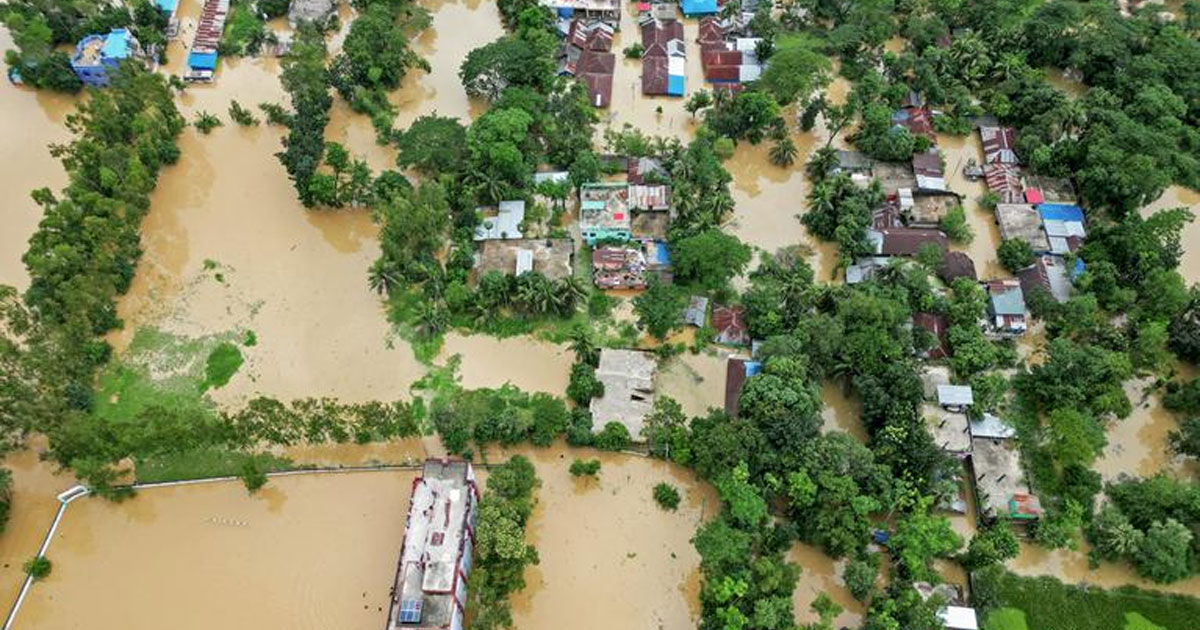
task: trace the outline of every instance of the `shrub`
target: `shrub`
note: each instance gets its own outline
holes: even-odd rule
[[[635,59],[641,58],[644,52],[644,46],[639,42],[635,42],[623,49],[623,53],[626,58]]]
[[[967,221],[964,209],[959,205],[950,209],[940,222],[940,227],[951,241],[961,244],[968,244],[973,240],[974,236]]]
[[[245,126],[258,126],[259,120],[255,118],[250,110],[243,107],[235,100],[230,102],[229,113],[231,119],[240,125]]]
[[[668,483],[663,482],[657,484],[653,490],[653,496],[658,505],[664,509],[673,511],[676,510],[681,500],[680,494],[677,489]]]
[[[575,459],[570,466],[569,471],[573,477],[581,477],[586,476],[595,477],[600,470],[601,466],[600,460],[596,459],[587,460]]]
[[[216,127],[223,126],[223,122],[215,115],[201,110],[193,124],[202,134],[207,135]]]
[[[222,342],[213,349],[207,359],[203,389],[223,387],[230,380],[244,362],[243,356],[237,346],[228,342]]]
[[[23,566],[24,572],[35,580],[41,580],[48,576],[51,572],[52,568],[52,564],[50,560],[44,556],[39,555],[25,562]]]
[[[604,385],[595,375],[595,369],[589,363],[577,362],[572,367],[566,395],[579,406],[585,406],[589,404],[592,398],[602,396],[604,392]]]

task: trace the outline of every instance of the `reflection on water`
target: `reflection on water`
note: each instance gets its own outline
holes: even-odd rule
[[[10,516],[0,540],[0,600],[6,605],[15,600],[25,576],[22,567],[23,563],[35,555],[42,544],[45,533],[54,518],[58,505],[55,495],[75,484],[70,474],[55,474],[55,466],[40,460],[39,453],[47,447],[47,439],[37,436],[29,440],[25,450],[11,454],[4,459],[3,466],[12,472],[13,483]]]
[[[372,472],[337,475],[310,475],[275,478],[253,497],[237,481],[145,490],[123,504],[90,497],[73,502],[52,543],[53,574],[32,590],[18,618],[21,626],[53,628],[84,627],[131,630],[158,628],[250,628],[375,629],[385,623],[390,584],[404,531],[403,524],[413,472]]]
[[[29,282],[21,257],[41,217],[41,209],[29,196],[35,188],[48,187],[56,192],[66,184],[66,175],[60,163],[49,154],[48,144],[65,142],[70,137],[62,122],[74,106],[74,97],[50,92],[18,87],[6,80],[0,81],[0,158],[6,166],[0,172],[0,283],[25,288]],[[13,48],[12,39],[7,29],[0,26],[0,50]]]
[[[374,629],[385,621],[391,576],[402,539],[412,473],[391,471],[275,477],[258,493],[250,496],[237,481],[145,490],[122,504],[89,497],[73,503],[52,544],[55,572],[32,591],[18,619],[27,627],[161,628],[165,619],[175,628],[225,628]],[[528,587],[514,599],[514,615],[518,628],[625,628],[650,630],[695,627],[699,614],[699,559],[689,540],[696,527],[719,508],[715,492],[685,470],[665,462],[632,456],[555,447],[518,450],[533,460],[542,483],[527,535],[541,555],[541,564],[527,570]],[[684,498],[677,512],[663,511],[652,499],[651,487],[662,480],[677,486]],[[599,457],[603,463],[599,481],[579,482],[566,471],[574,457]],[[341,446],[330,458],[340,464],[352,463],[364,454]],[[414,443],[409,440],[383,456],[409,451]]]
[[[865,444],[868,439],[866,430],[861,421],[861,405],[857,399],[853,397],[841,383],[833,381],[825,381],[822,385],[821,393],[823,402],[822,415],[824,432],[837,431],[844,431]]]
[[[536,463],[542,483],[528,533],[529,541],[538,547],[541,563],[526,570],[527,588],[513,597],[515,627],[535,629],[571,628],[577,630],[624,628],[632,630],[682,629],[695,627],[699,619],[698,576],[699,557],[689,540],[702,520],[715,514],[719,504],[714,490],[685,470],[665,462],[637,457],[557,448],[522,451]],[[574,457],[598,457],[603,462],[598,481],[579,482],[566,471]],[[659,482],[667,482],[679,489],[684,499],[676,512],[663,511],[652,499],[652,487]]]
[[[795,543],[788,556],[788,560],[797,564],[802,568],[799,583],[793,598],[796,621],[800,624],[816,622],[819,618],[810,608],[813,601],[822,593],[828,594],[832,600],[845,610],[834,621],[834,627],[859,627],[866,609],[863,604],[854,599],[846,587],[841,575],[845,565],[845,560],[835,562],[818,548],[802,543]]]
[[[1181,245],[1184,252],[1178,270],[1189,284],[1200,282],[1200,221],[1193,221],[1184,228]],[[1144,217],[1161,210],[1183,207],[1189,209],[1194,213],[1200,216],[1200,192],[1195,191],[1181,186],[1171,186],[1156,200],[1141,210]]]

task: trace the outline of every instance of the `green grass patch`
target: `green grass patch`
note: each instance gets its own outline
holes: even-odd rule
[[[209,353],[206,363],[203,389],[211,388],[216,389],[225,386],[245,361],[238,347],[231,342],[221,342]]]
[[[1015,609],[1022,612],[1029,628],[1043,630],[1194,630],[1200,617],[1200,599],[1134,588],[1128,586],[1110,590],[1067,585],[1051,577],[1021,577],[999,569],[976,572],[973,594],[978,606],[984,609],[986,630],[1019,630],[1026,625],[1001,625],[1012,613],[1004,611]],[[1001,621],[993,621],[998,614]]]
[[[137,460],[135,464],[135,474],[139,483],[150,483],[202,478],[234,476],[241,474],[247,461],[254,461],[263,472],[290,470],[296,468],[291,460],[266,453],[255,454],[235,451],[219,447],[203,447],[197,449],[162,457],[155,457]]]
[[[1125,630],[1165,630],[1164,628],[1150,621],[1141,615],[1135,612],[1125,613]]]
[[[207,358],[220,344],[232,342],[235,337],[231,335],[217,335],[198,338],[185,338],[151,328],[138,329],[129,346],[121,356],[112,360],[101,372],[98,379],[94,411],[95,417],[110,421],[126,421],[136,417],[148,408],[161,407],[182,411],[212,411],[213,405],[203,394],[207,376]]]
[[[228,15],[222,39],[222,47],[234,54],[242,54],[251,40],[264,28],[264,24],[250,7],[248,2],[239,2],[232,4]]]
[[[1003,608],[992,611],[988,616],[985,625],[985,630],[1028,630],[1024,612],[1018,609],[1012,608]]]

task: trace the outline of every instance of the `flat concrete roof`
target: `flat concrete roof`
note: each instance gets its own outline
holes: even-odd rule
[[[653,354],[636,350],[602,349],[596,376],[604,385],[604,395],[591,401],[590,407],[593,417],[593,429],[598,432],[609,422],[615,421],[624,425],[635,442],[640,440],[645,417],[652,411],[654,400],[654,377],[657,367],[657,361]]]
[[[1022,240],[1030,244],[1035,252],[1049,251],[1049,242],[1045,231],[1042,226],[1042,217],[1033,204],[1006,204],[1002,203],[997,205],[995,210],[1001,236],[1004,240]]]
[[[1017,494],[1028,494],[1030,490],[1021,465],[1019,452],[1011,440],[998,440],[986,438],[972,438],[972,459],[979,508],[985,515],[995,517],[1006,517],[1009,512],[1008,500]]]
[[[954,454],[968,453],[971,449],[971,434],[968,427],[968,419],[966,414],[946,411],[934,405],[926,404],[923,408],[923,413],[927,426],[937,445],[945,451]]]

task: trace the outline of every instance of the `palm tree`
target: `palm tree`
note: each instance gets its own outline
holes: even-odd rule
[[[576,361],[589,364],[594,366],[598,365],[599,357],[599,349],[594,340],[591,333],[586,327],[579,325],[572,329],[570,334],[571,344],[571,349],[575,355]]]
[[[422,303],[417,318],[417,326],[421,333],[428,338],[433,337],[445,330],[448,325],[449,321],[448,315],[444,307],[437,303],[432,301],[427,301]]]
[[[559,288],[562,293],[568,297],[568,301],[572,311],[575,304],[587,298],[589,291],[584,281],[573,275],[567,277],[560,281]]]
[[[385,259],[381,258],[374,262],[368,271],[368,280],[369,286],[372,290],[381,295],[389,295],[399,283],[399,279],[392,265],[388,263]]]
[[[806,167],[807,173],[812,180],[817,181],[824,179],[838,165],[838,157],[837,150],[829,146],[825,146],[818,149],[814,152]]]
[[[796,146],[790,137],[785,136],[778,139],[769,152],[769,159],[774,164],[782,167],[791,166],[795,161],[798,151]]]

